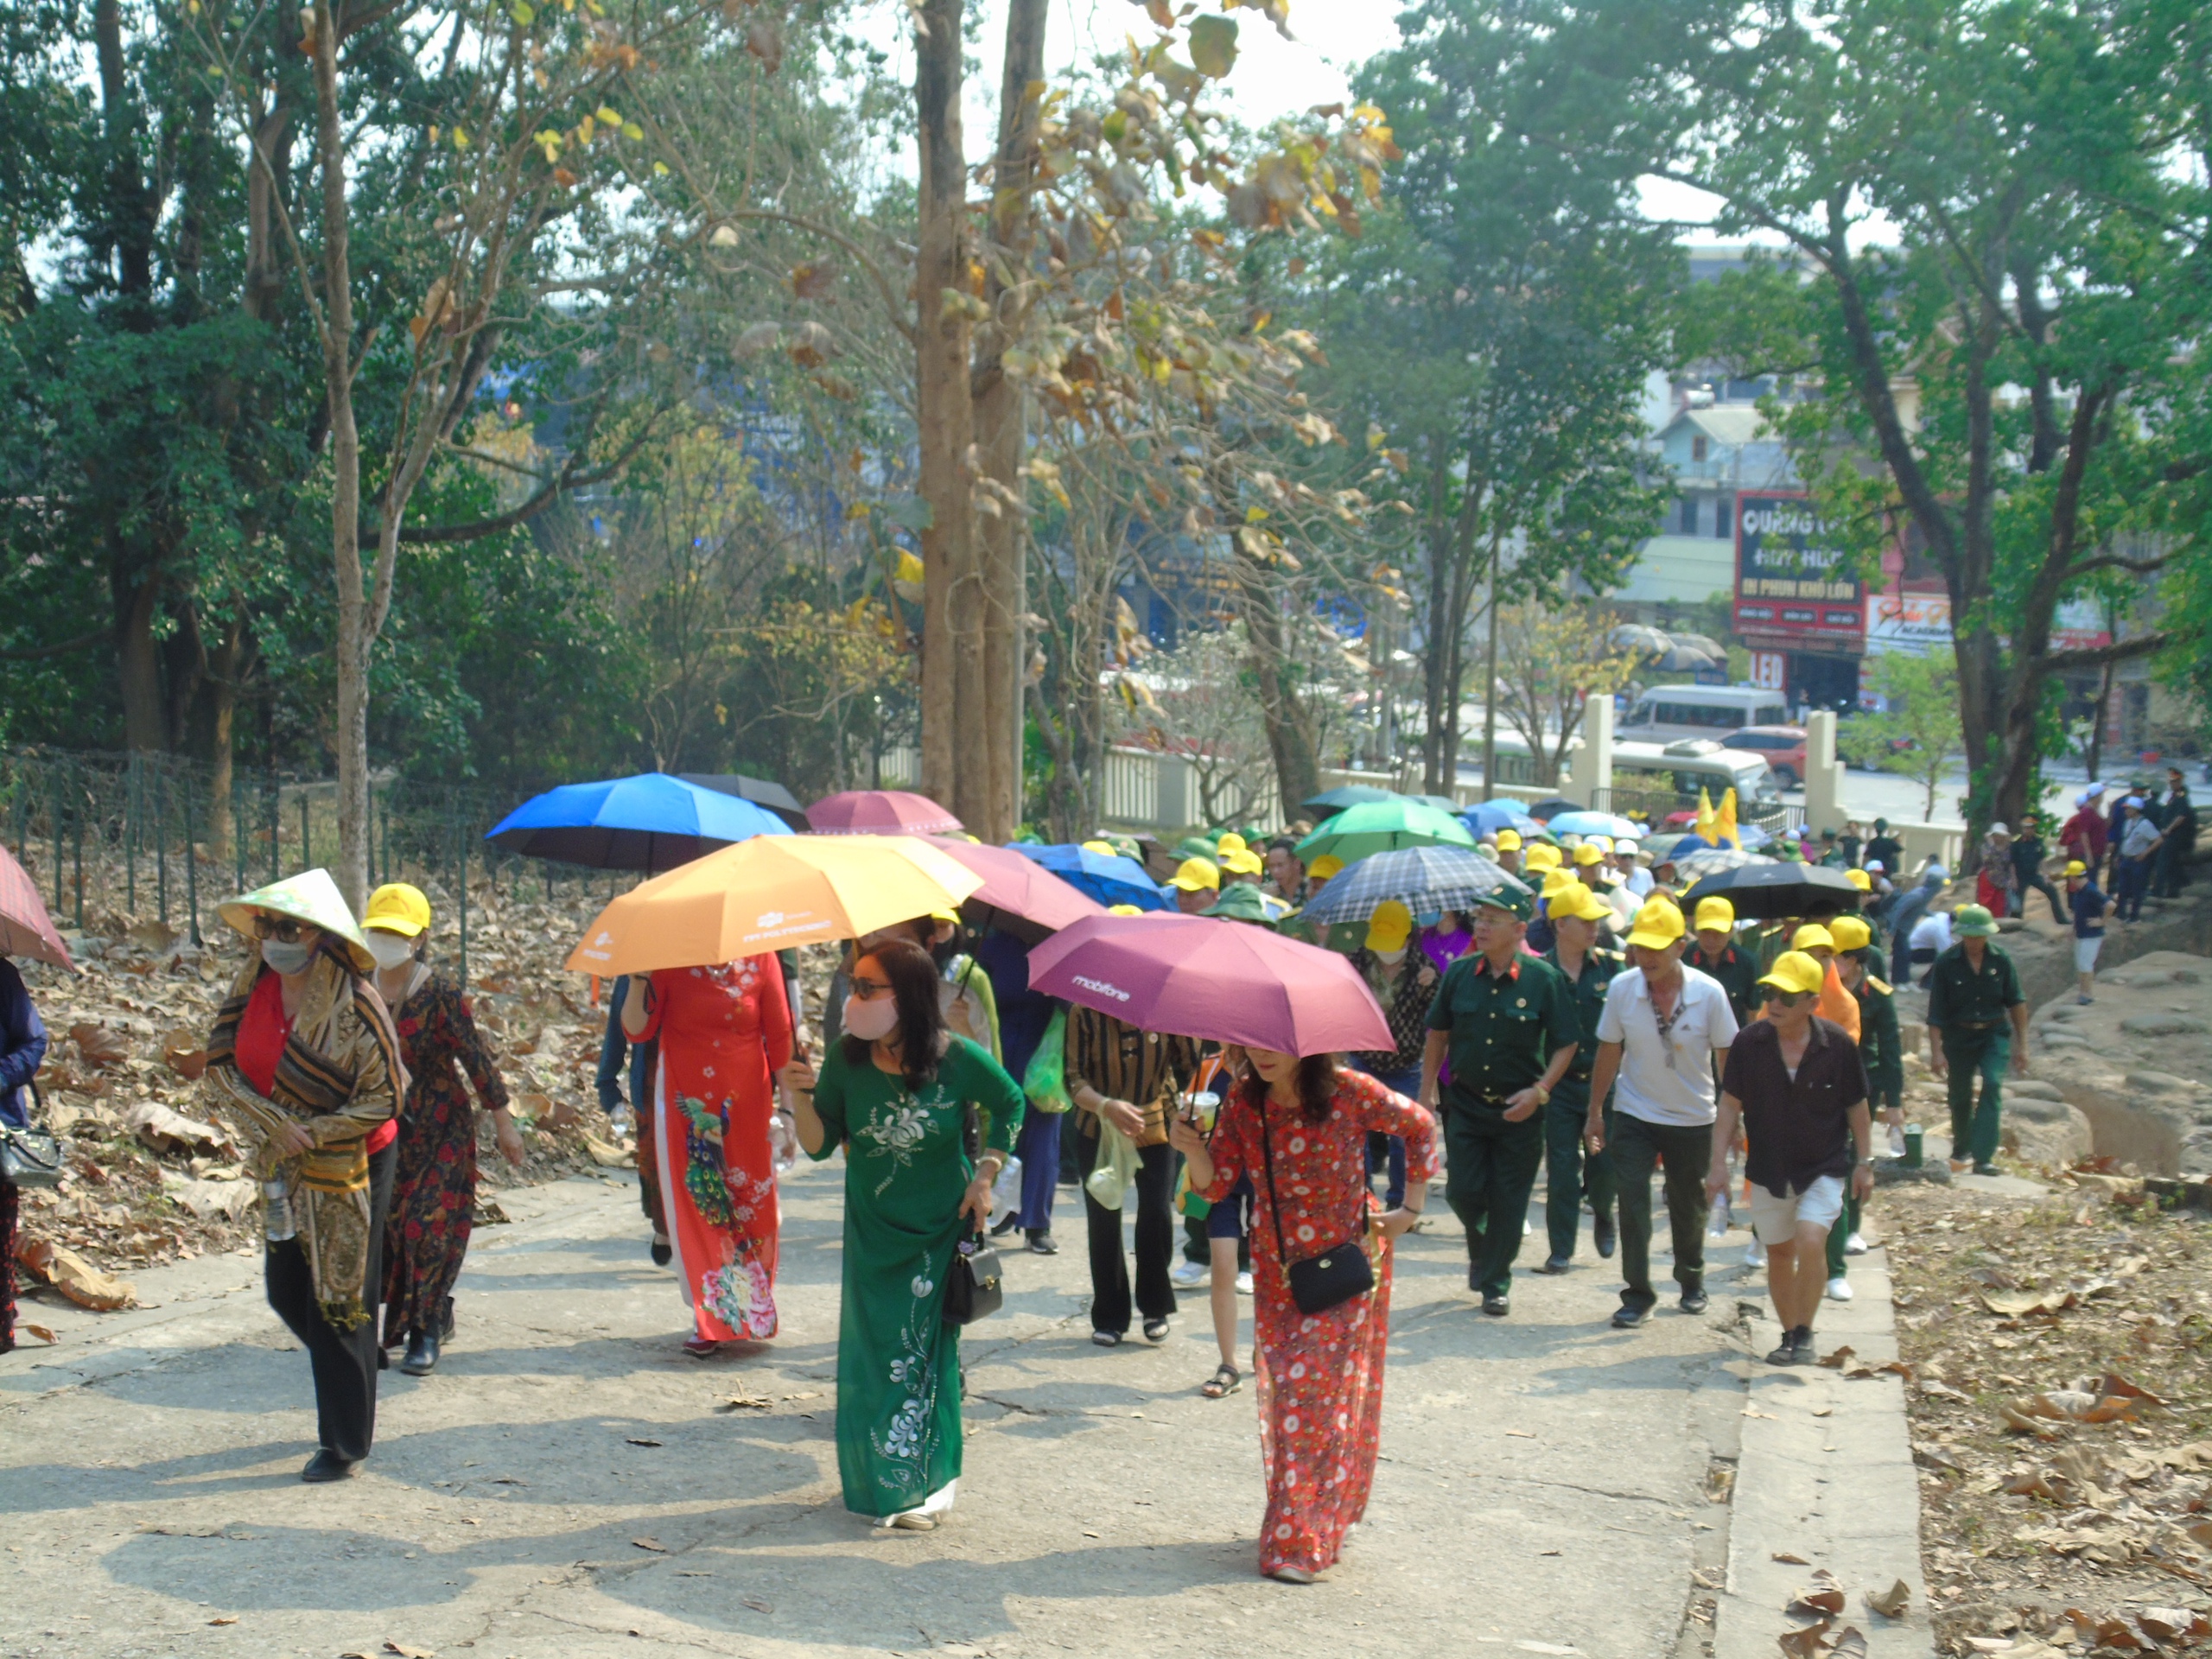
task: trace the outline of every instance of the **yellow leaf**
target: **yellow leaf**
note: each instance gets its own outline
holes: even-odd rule
[[[656,161],[653,164],[653,172],[656,176],[667,176],[670,172],[669,167],[663,162]]]
[[[452,132],[452,141],[456,149],[465,149],[468,146],[470,140],[465,129],[456,126]]]
[[[607,126],[619,128],[621,124],[622,119],[617,111],[602,104],[594,112],[598,120]]]
[[[594,118],[589,114],[582,118],[576,130],[576,140],[580,144],[588,145],[593,140],[596,127]]]
[[[642,141],[645,135],[641,126],[634,122],[624,122],[620,127],[624,137],[633,142]]]
[[[1266,509],[1256,505],[1248,506],[1244,516],[1247,524],[1258,524],[1267,519],[1270,516]]]
[[[524,0],[515,0],[510,8],[512,19],[519,26],[528,28],[534,21],[536,14],[534,8]]]

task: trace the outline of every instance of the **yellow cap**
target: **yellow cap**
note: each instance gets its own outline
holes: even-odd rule
[[[1249,851],[1249,844],[1240,833],[1230,830],[1220,836],[1216,848],[1217,856],[1225,861],[1228,856]]]
[[[1503,829],[1498,831],[1495,839],[1495,846],[1497,851],[1502,852],[1521,850],[1523,842],[1517,831],[1510,829]]]
[[[1758,984],[1775,987],[1785,992],[1796,994],[1818,993],[1824,986],[1826,973],[1825,966],[1815,958],[1800,951],[1791,950],[1778,957],[1769,973],[1759,979]]]
[[[1840,916],[1828,925],[1828,931],[1837,949],[1843,951],[1853,951],[1864,949],[1872,942],[1872,929],[1862,918],[1853,916]]]
[[[1570,870],[1556,868],[1546,872],[1539,896],[1544,900],[1548,901],[1569,887],[1582,885]]]
[[[1405,946],[1412,931],[1413,918],[1408,907],[1397,899],[1388,899],[1377,906],[1370,918],[1364,941],[1367,949],[1374,950],[1395,950]]]
[[[1313,860],[1308,867],[1309,880],[1325,880],[1341,872],[1345,868],[1344,860],[1332,854],[1325,854]]]
[[[1221,868],[1232,874],[1257,874],[1263,871],[1264,864],[1259,856],[1246,849],[1230,850],[1224,849],[1219,852],[1218,862]]]
[[[1214,863],[1205,859],[1192,857],[1184,861],[1178,868],[1172,880],[1173,887],[1185,892],[1217,891],[1220,885],[1220,871]]]
[[[1592,921],[1600,921],[1613,918],[1613,908],[1600,899],[1584,883],[1570,879],[1554,893],[1547,892],[1547,916],[1554,921],[1567,918]]]
[[[961,919],[957,912],[948,909],[937,909],[929,912],[931,918],[937,922],[949,925],[957,926]]]
[[[1663,949],[1683,938],[1683,918],[1679,907],[1666,900],[1656,898],[1646,902],[1637,912],[1627,940],[1630,944],[1648,949]]]
[[[1109,907],[1108,914],[1128,916],[1135,916],[1143,913],[1138,906],[1122,904]]]
[[[1791,940],[1791,950],[1803,953],[1816,948],[1836,949],[1836,942],[1827,927],[1818,924],[1808,924],[1797,929]]]
[[[1111,856],[1118,855],[1117,849],[1109,843],[1102,840],[1092,839],[1081,842],[1081,849],[1102,855]]]
[[[1532,847],[1527,848],[1524,854],[1524,867],[1532,873],[1545,871],[1559,868],[1562,862],[1562,855],[1560,849],[1552,843],[1541,842]]]
[[[410,938],[420,936],[430,926],[432,917],[427,897],[416,887],[406,883],[390,883],[377,888],[369,899],[362,925]]]
[[[1866,870],[1853,868],[1847,870],[1846,874],[1852,885],[1861,892],[1872,892],[1872,877]]]
[[[1699,902],[1695,914],[1695,927],[1700,931],[1711,930],[1731,931],[1734,925],[1735,916],[1731,900],[1719,896],[1710,896]]]
[[[1573,853],[1573,862],[1578,867],[1586,868],[1596,865],[1603,861],[1604,853],[1592,841],[1585,841],[1575,848]]]
[[[2071,860],[2065,865],[2063,874],[2068,878],[2085,876],[2088,873],[2086,865],[2080,860]]]

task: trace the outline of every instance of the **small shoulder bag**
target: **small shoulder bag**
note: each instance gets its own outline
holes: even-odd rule
[[[1319,1314],[1372,1290],[1375,1283],[1371,1264],[1363,1246],[1368,1194],[1363,1185],[1359,1192],[1359,1222],[1351,1236],[1313,1256],[1293,1262],[1287,1258],[1283,1233],[1283,1220],[1272,1173],[1271,1137],[1263,1093],[1259,1108],[1264,1166],[1280,1259],[1294,1301],[1302,1313]]]
[[[19,1128],[0,1123],[0,1182],[20,1188],[53,1188],[60,1183],[65,1166],[63,1146],[59,1137],[48,1130],[35,1127]],[[28,1084],[36,1110],[43,1116],[43,1094],[34,1080]]]
[[[1002,1265],[999,1254],[979,1228],[962,1236],[947,1271],[942,1315],[944,1323],[959,1327],[972,1324],[998,1311],[1003,1304]],[[969,1103],[964,1112],[963,1137],[972,1160],[981,1139],[979,1114],[973,1102]]]

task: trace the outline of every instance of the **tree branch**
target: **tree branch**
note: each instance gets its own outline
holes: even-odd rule
[[[2122,569],[2137,575],[2157,575],[2170,564],[2171,555],[2164,555],[2144,560],[2131,559],[2117,555],[2102,555],[2067,568],[2059,577],[2062,583],[2069,583],[2077,579],[2102,569]]]
[[[63,642],[31,647],[0,649],[0,659],[21,661],[43,659],[66,655],[99,645],[111,637],[107,629],[98,629]]]
[[[2157,652],[2171,642],[2172,635],[2164,629],[2101,645],[2049,652],[2042,659],[2040,666],[2044,677],[2134,659]]]
[[[402,526],[397,536],[402,544],[443,544],[473,541],[503,533],[534,518],[563,495],[616,476],[655,434],[651,422],[613,458],[597,467],[583,468],[577,464],[581,457],[571,461],[528,499],[507,512],[465,524],[437,526]]]

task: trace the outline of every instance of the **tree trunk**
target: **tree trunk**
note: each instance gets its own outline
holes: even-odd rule
[[[988,764],[982,820],[968,827],[988,842],[1011,840],[1020,812],[1025,519],[1010,504],[1021,498],[1027,397],[1002,372],[1002,353],[1026,331],[1032,282],[1027,267],[1034,235],[1030,199],[1036,172],[1047,0],[1011,0],[1007,22],[985,297],[993,319],[981,332],[972,382],[977,441],[985,473],[1001,489],[1001,512],[979,521],[983,682],[982,732]]]
[[[920,486],[931,521],[920,535],[925,567],[921,699],[922,790],[963,818],[984,819],[981,800],[988,772],[982,763],[981,606],[967,465],[974,429],[969,315],[951,296],[970,293],[966,240],[965,163],[961,113],[963,0],[925,0],[917,13],[915,99],[918,124],[919,236],[917,264],[917,384]]]
[[[1282,618],[1262,564],[1247,550],[1242,536],[1236,536],[1235,569],[1240,613],[1246,625],[1262,717],[1278,785],[1281,811],[1287,817],[1321,790],[1313,735],[1295,692],[1287,684],[1283,670],[1286,653]]]
[[[242,607],[234,613],[208,661],[207,680],[211,773],[207,837],[211,855],[219,864],[232,859],[235,825],[232,810],[235,756],[235,716],[238,685],[243,675],[249,646]]]
[[[2100,687],[2092,721],[2092,728],[2085,757],[2085,777],[2090,782],[2098,781],[2107,719],[2116,674],[2116,663],[2108,660],[2103,666],[2100,677]],[[2118,616],[2115,609],[2108,612],[2108,632],[2115,640],[2118,636]]]
[[[367,726],[370,626],[359,550],[360,454],[352,391],[353,327],[350,289],[349,225],[333,0],[315,0],[311,48],[317,107],[316,156],[321,177],[323,275],[322,347],[332,466],[332,545],[338,605],[336,644],[338,810],[340,844],[335,877],[342,894],[358,917],[365,904],[368,884],[368,791]]]
[[[1490,550],[1486,604],[1488,613],[1482,798],[1484,802],[1493,798],[1496,773],[1496,747],[1498,680],[1497,659],[1499,620],[1498,584],[1502,549],[1502,531],[1493,529]]]
[[[161,584],[156,571],[149,569],[136,583],[115,593],[118,663],[127,747],[135,752],[156,753],[164,747],[159,650],[152,631]],[[119,572],[111,579],[119,583],[126,579]]]

